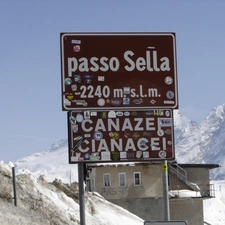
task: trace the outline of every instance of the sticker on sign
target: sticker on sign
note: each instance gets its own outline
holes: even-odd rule
[[[189,224],[185,221],[146,221],[145,220],[144,225],[187,225]]]

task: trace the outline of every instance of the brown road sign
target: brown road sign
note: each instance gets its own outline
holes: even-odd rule
[[[151,221],[153,222],[149,221],[145,221],[144,224],[145,225],[188,225],[186,221]]]
[[[64,111],[81,110],[146,110],[153,108],[169,108],[174,109],[178,108],[178,102],[177,79],[175,33],[61,33],[60,38],[61,55],[62,103],[62,108]]]
[[[68,112],[68,135],[69,163],[73,163],[86,162],[90,163],[101,162],[114,162],[143,161],[174,160],[174,146],[173,111],[170,109],[152,109],[147,111],[72,111]]]

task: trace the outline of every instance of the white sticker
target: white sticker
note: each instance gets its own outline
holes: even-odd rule
[[[101,152],[101,160],[110,160],[111,159],[110,156],[110,152]]]
[[[167,154],[165,151],[161,150],[161,152],[160,150],[158,154],[160,158],[165,158]]]
[[[120,152],[120,158],[122,159],[123,158],[127,158],[127,152]]]
[[[164,131],[162,130],[158,130],[157,132],[158,136],[163,136],[164,135]]]
[[[76,116],[76,121],[80,123],[82,122],[84,118],[82,114],[78,113]]]

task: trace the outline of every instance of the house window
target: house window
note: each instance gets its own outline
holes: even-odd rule
[[[110,187],[111,185],[111,178],[109,173],[105,173],[104,175],[103,173],[103,186],[106,187]]]
[[[126,174],[124,173],[120,173],[118,174],[119,186],[122,187],[126,186]]]
[[[134,182],[134,186],[140,186],[141,184],[141,173],[139,172],[134,172],[133,176]]]

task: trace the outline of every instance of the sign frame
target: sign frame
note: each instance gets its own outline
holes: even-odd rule
[[[112,33],[108,32],[98,33],[66,32],[68,33],[60,33],[61,70],[62,106],[62,111],[85,110],[119,110],[123,111],[132,109],[139,110],[147,110],[151,108],[155,108],[178,109],[178,89],[176,49],[176,35],[172,32],[135,32],[131,33],[119,32]]]
[[[140,162],[174,160],[175,158],[174,131],[173,110],[169,109],[154,109],[147,111],[116,111],[105,112],[93,111],[71,111],[67,113],[68,131],[68,150],[69,164],[83,163],[101,163],[136,162]]]

